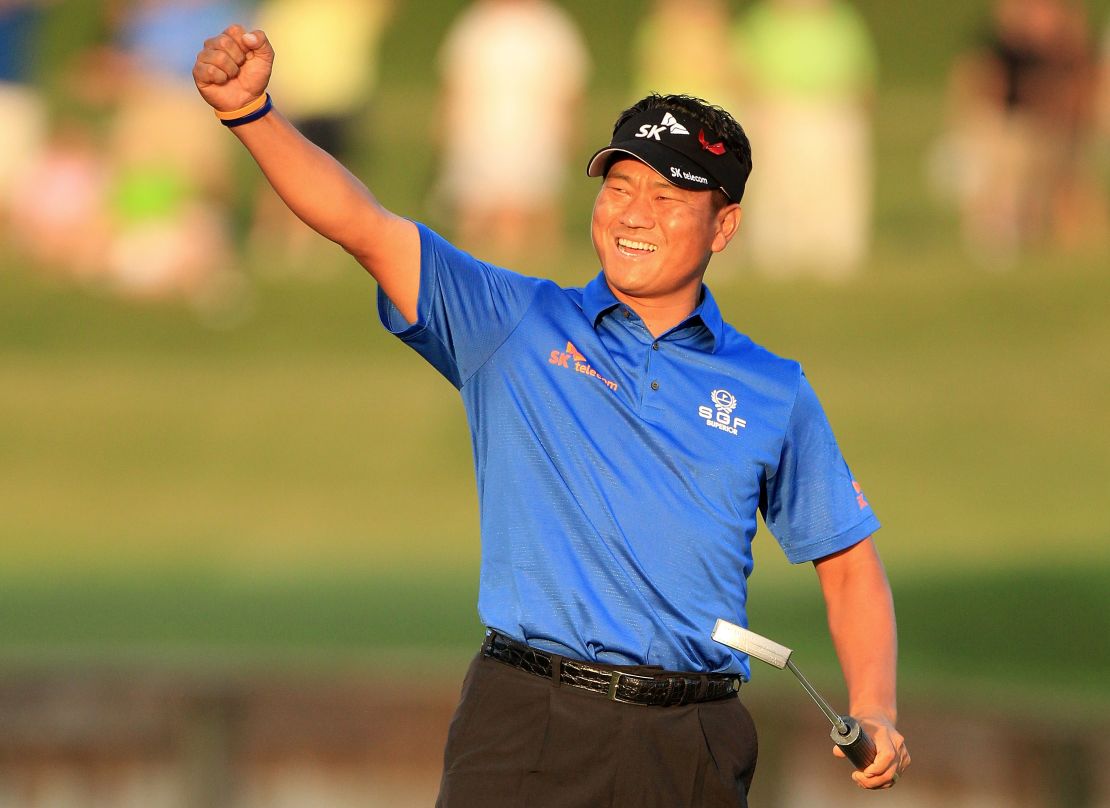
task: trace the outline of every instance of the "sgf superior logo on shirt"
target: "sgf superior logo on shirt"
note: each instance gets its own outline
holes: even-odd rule
[[[710,396],[713,406],[700,405],[698,409],[699,417],[705,419],[706,426],[726,432],[732,435],[738,435],[739,429],[746,428],[746,420],[732,415],[738,404],[737,398],[730,392],[724,389],[716,389],[711,392]]]

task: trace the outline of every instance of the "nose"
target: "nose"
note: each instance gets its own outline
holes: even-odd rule
[[[637,228],[650,229],[654,223],[654,218],[649,195],[642,190],[638,190],[631,193],[625,205],[620,212],[619,220],[621,224],[630,228]]]

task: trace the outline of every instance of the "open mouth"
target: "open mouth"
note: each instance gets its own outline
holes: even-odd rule
[[[646,242],[642,242],[624,238],[617,238],[617,245],[620,252],[629,256],[641,256],[653,253],[657,250],[657,246]]]

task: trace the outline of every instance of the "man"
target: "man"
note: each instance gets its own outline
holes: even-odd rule
[[[1097,67],[1083,4],[1066,0],[994,0],[988,22],[970,50],[957,58],[950,75],[951,127],[948,143],[955,148],[962,176],[956,177],[964,239],[972,254],[989,268],[1008,269],[1024,254],[1046,248],[1068,251],[1107,244],[1106,201],[1097,168],[1091,164]]]
[[[435,127],[442,166],[433,197],[449,211],[462,247],[508,262],[526,255],[556,256],[561,248],[562,219],[560,205],[574,128],[572,122],[580,117],[582,95],[591,64],[583,38],[570,15],[560,5],[549,0],[474,0],[459,13],[447,30],[437,59],[441,81],[441,115]]]
[[[744,131],[726,114],[683,96],[650,97],[620,116],[612,143],[592,158],[587,173],[604,178],[593,213],[591,232],[604,271],[583,289],[565,289],[477,261],[430,231],[385,210],[365,187],[276,113],[265,91],[275,55],[264,34],[234,26],[205,43],[193,73],[201,94],[246,145],[280,196],[306,223],[350,252],[378,280],[381,320],[459,388],[467,408],[476,456],[483,543],[479,612],[490,630],[468,674],[448,739],[439,805],[449,808],[473,806],[745,806],[756,755],[753,723],[735,693],[748,672],[748,659],[709,639],[716,618],[742,623],[757,509],[793,561],[813,560],[826,598],[832,635],[847,679],[852,710],[877,743],[875,764],[852,775],[862,788],[888,788],[910,760],[895,723],[895,628],[889,586],[869,534],[879,526],[841,457],[816,399],[796,363],[774,357],[726,325],[702,279],[711,255],[725,248],[740,226],[739,202],[752,163]]]
[[[745,243],[753,268],[771,277],[812,276],[834,281],[847,279],[861,271],[871,245],[873,180],[872,111],[879,63],[873,38],[856,4],[845,0],[758,0],[746,5],[733,31],[733,45],[746,93],[747,124],[760,144],[761,191],[746,218]]]
[[[28,166],[35,163],[46,141],[49,129],[46,103],[32,83],[33,61],[38,28],[43,14],[42,4],[34,0],[0,0],[0,241],[4,238],[9,225],[8,216],[17,214],[19,207],[17,202],[21,176]]]

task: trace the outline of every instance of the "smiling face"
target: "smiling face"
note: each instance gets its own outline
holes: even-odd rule
[[[593,209],[592,238],[608,284],[617,298],[630,305],[642,315],[639,304],[656,309],[666,308],[685,309],[679,320],[696,307],[703,275],[713,253],[724,249],[739,227],[740,209],[738,204],[719,204],[724,195],[717,192],[685,190],[670,184],[646,164],[634,159],[623,159],[613,164],[605,176]]]

